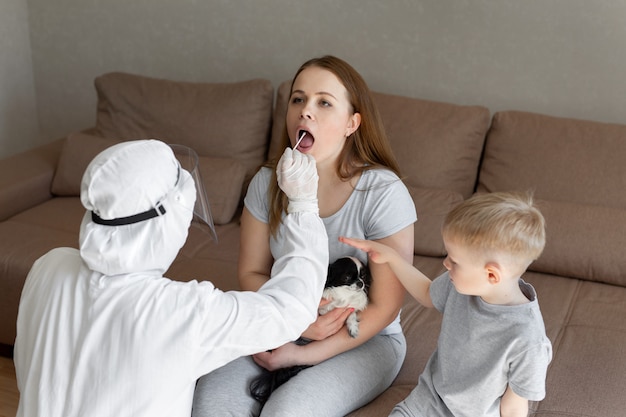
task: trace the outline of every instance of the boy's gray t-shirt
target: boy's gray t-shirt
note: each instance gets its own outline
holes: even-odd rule
[[[414,203],[406,187],[396,174],[386,169],[371,169],[363,172],[354,190],[342,208],[332,215],[322,219],[327,231],[329,242],[329,259],[331,263],[340,257],[353,256],[367,264],[367,256],[364,252],[338,241],[339,236],[376,240],[390,236],[415,222],[417,217]],[[258,221],[269,223],[269,206],[268,191],[273,172],[268,168],[264,167],[253,177],[244,200],[245,207]],[[386,334],[399,333],[401,329],[398,316],[382,333]],[[269,244],[272,251],[276,241],[272,237]]]
[[[433,281],[430,292],[434,306],[444,314],[437,348],[429,360],[419,379],[418,385],[405,400],[397,406],[392,415],[430,416],[500,416],[500,399],[509,384],[517,395],[537,402],[545,397],[545,382],[548,365],[552,357],[552,346],[545,333],[545,328],[534,287],[520,279],[519,286],[531,302],[521,305],[509,306],[488,304],[479,297],[463,295],[457,292],[447,272]]]

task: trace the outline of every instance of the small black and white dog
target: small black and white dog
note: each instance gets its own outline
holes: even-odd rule
[[[368,303],[368,293],[371,283],[371,277],[368,267],[362,264],[357,258],[351,257],[344,257],[338,259],[329,265],[326,284],[322,297],[331,301],[319,309],[319,314],[323,315],[336,308],[352,307],[356,310],[348,316],[346,323],[348,330],[350,336],[354,338],[358,337],[359,327],[359,319],[357,313],[365,309]]]
[[[371,283],[371,277],[368,267],[360,262],[356,257],[342,257],[329,265],[323,297],[331,301],[319,309],[319,314],[323,315],[336,308],[351,307],[355,309],[348,317],[346,324],[350,337],[357,338],[359,330],[359,319],[357,313],[365,309],[368,303],[368,293]],[[267,400],[272,392],[309,365],[297,365],[291,367],[283,368],[272,371],[265,371],[250,383],[250,394],[263,405]],[[310,342],[305,339],[301,338],[293,342],[301,346]]]

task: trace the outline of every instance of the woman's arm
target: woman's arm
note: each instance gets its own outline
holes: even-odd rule
[[[501,417],[526,417],[528,414],[528,400],[518,395],[508,386],[501,400],[500,409]]]
[[[404,299],[405,289],[392,272],[388,265],[370,263],[370,270],[373,278],[369,294],[369,306],[360,314],[359,333],[357,338],[350,337],[345,327],[333,335],[323,340],[315,341],[303,346],[298,346],[291,344],[282,347],[271,352],[265,352],[255,355],[255,360],[262,366],[270,370],[298,364],[315,365],[327,359],[354,348],[364,343],[377,334],[394,320],[400,311]],[[414,227],[410,225],[393,235],[378,241],[395,249],[407,261],[412,261],[414,242]]]
[[[241,289],[247,291],[257,291],[265,282],[269,280],[273,261],[270,249],[270,236],[269,225],[258,220],[244,207],[241,218],[240,239],[240,246],[238,264],[238,278]]]

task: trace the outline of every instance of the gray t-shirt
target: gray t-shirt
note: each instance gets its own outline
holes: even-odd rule
[[[343,207],[334,214],[322,219],[325,225],[329,239],[329,259],[331,263],[340,257],[353,256],[366,263],[368,257],[364,252],[339,242],[337,237],[344,236],[365,239],[375,240],[387,237],[414,223],[417,219],[414,203],[406,187],[396,174],[386,169],[372,169],[364,172],[359,179],[354,190]],[[268,191],[271,178],[271,170],[263,167],[253,178],[248,189],[244,202],[245,206],[256,219],[265,223],[269,223],[269,208]],[[399,317],[381,332],[385,334],[400,333]],[[276,242],[273,237],[270,242],[271,253]]]
[[[520,279],[519,286],[530,302],[525,304],[510,306],[488,304],[479,297],[463,295],[457,292],[446,272],[432,282],[430,293],[435,307],[444,314],[437,348],[431,357],[419,379],[418,385],[407,398],[394,409],[392,416],[440,416],[451,417],[500,416],[500,400],[509,384],[515,393],[529,400],[538,401],[544,398],[547,368],[552,358],[552,346],[547,337],[535,290],[531,285]]]

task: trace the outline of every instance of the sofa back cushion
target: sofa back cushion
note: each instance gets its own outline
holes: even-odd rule
[[[76,132],[69,135],[65,141],[59,159],[51,186],[51,193],[57,196],[80,196],[80,190],[83,175],[87,167],[94,157],[109,147],[122,141],[96,136],[86,132]]]
[[[380,113],[405,182],[415,202],[418,218],[415,228],[415,253],[419,255],[442,256],[445,252],[439,228],[444,217],[450,209],[473,193],[485,137],[490,121],[489,109],[478,106],[462,106],[374,92],[373,97]],[[269,155],[274,157],[281,155],[280,140],[284,131],[285,120],[290,90],[290,82],[284,82],[278,87]]]
[[[231,221],[235,214],[240,200],[241,189],[244,181],[245,169],[238,160],[230,158],[201,157],[198,162],[198,168],[206,190],[212,216],[215,224],[225,224]],[[79,196],[83,174],[91,161],[98,153],[121,141],[93,135],[89,132],[76,132],[67,137],[63,146],[51,185],[52,194],[63,197]]]
[[[291,82],[289,81],[285,81],[277,88],[276,97],[273,114],[273,119],[269,149],[268,154],[268,159],[279,158],[284,150],[285,149],[281,149],[281,140],[286,128],[286,116],[289,99]]]
[[[155,138],[165,142],[182,144],[193,148],[200,156],[238,159],[246,169],[246,179],[250,178],[266,158],[271,124],[273,97],[273,87],[270,81],[259,79],[233,83],[196,83],[165,80],[118,72],[105,74],[94,79],[98,99],[96,129],[98,135],[123,140]]]
[[[626,186],[626,171],[623,166],[626,155],[626,126],[556,117],[515,111],[495,113],[487,140],[477,188],[478,192],[511,191],[533,191],[547,221],[547,243],[543,255],[531,266],[531,270],[621,285],[626,285],[626,258],[619,253],[626,240],[626,193],[622,192]]]
[[[465,106],[378,93],[373,94],[393,149],[407,184],[420,187],[449,190],[459,193],[465,198],[471,196],[475,188],[479,164],[485,138],[490,122],[490,114],[487,108],[479,106]]]

